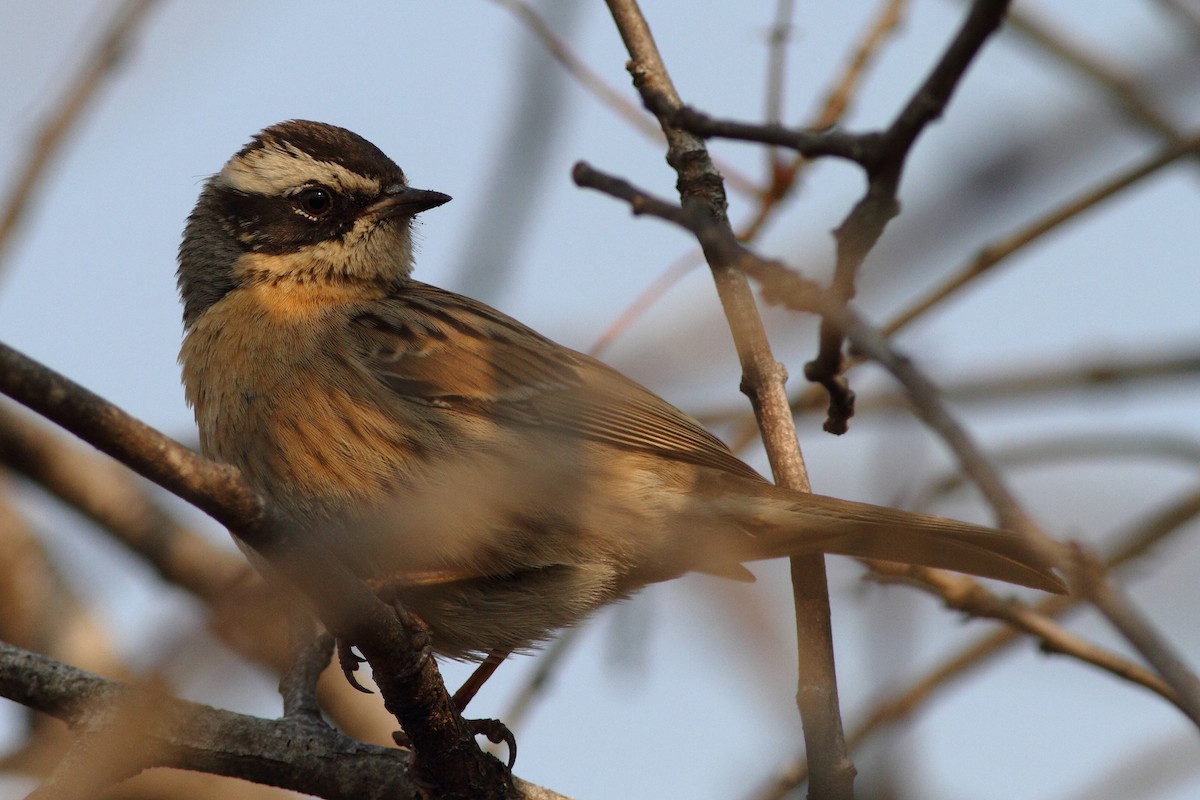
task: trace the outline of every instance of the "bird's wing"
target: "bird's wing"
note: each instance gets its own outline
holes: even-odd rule
[[[758,475],[694,419],[601,362],[550,341],[510,317],[476,301],[417,282],[406,282],[388,297],[371,305],[355,317],[352,324],[365,363],[375,376],[402,399],[490,417],[511,424],[537,426],[578,437],[762,480]]]

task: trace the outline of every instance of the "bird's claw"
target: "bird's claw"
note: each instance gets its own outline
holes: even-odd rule
[[[515,736],[503,722],[493,719],[466,719],[464,720],[473,735],[482,735],[494,744],[505,744],[508,750],[507,768],[511,771],[515,763],[517,750]],[[409,736],[403,730],[392,732],[393,741],[400,747],[412,749],[412,742]]]
[[[483,735],[494,744],[504,743],[508,750],[507,768],[511,771],[515,763],[517,752],[515,736],[507,726],[499,720],[492,719],[465,720],[474,735]]]
[[[344,640],[338,639],[336,643],[338,660],[343,674],[352,687],[361,692],[368,694],[373,694],[372,690],[365,687],[358,681],[354,674],[366,660],[353,652],[352,645]]]

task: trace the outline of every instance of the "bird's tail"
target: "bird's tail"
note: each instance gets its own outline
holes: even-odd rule
[[[721,559],[728,566],[730,555],[739,562],[817,552],[891,561],[956,571],[1063,594],[1065,586],[1054,573],[1049,559],[1021,534],[938,517],[816,495],[807,495],[765,484],[752,510],[742,508],[732,515],[743,535],[728,545],[733,551],[726,551]],[[721,573],[721,569],[705,569],[700,570]]]

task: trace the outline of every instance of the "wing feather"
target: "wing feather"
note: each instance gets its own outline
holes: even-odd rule
[[[761,478],[699,423],[643,387],[595,359],[559,345],[486,305],[418,282],[407,282],[391,296],[360,313],[352,323],[365,362],[379,380],[404,399],[469,413],[477,413],[515,424],[537,425],[572,436],[713,468],[745,477]]]

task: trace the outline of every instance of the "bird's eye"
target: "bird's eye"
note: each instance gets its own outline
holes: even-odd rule
[[[305,214],[314,218],[323,216],[331,211],[333,207],[333,194],[329,189],[319,186],[304,188],[293,197],[293,201],[298,209]]]

